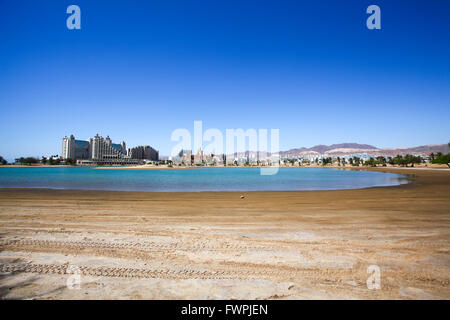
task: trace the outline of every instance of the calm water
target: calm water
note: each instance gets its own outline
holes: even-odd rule
[[[105,190],[144,191],[253,191],[326,190],[364,188],[378,186],[390,186],[407,183],[403,176],[394,174],[376,172],[313,168],[280,168],[278,174],[270,176],[261,176],[259,168],[198,168],[183,170],[105,170],[88,167],[34,167],[29,168],[19,167],[14,168],[0,167],[0,188],[43,188],[66,189]]]

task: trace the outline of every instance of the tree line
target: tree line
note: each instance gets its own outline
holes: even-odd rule
[[[398,155],[394,157],[387,157],[379,156],[375,158],[370,158],[364,161],[362,158],[354,156],[354,157],[348,159],[348,163],[345,158],[337,157],[336,161],[339,166],[349,164],[353,166],[358,166],[362,165],[367,166],[379,166],[377,165],[386,166],[389,164],[395,166],[403,166],[405,167],[409,165],[413,168],[415,164],[425,163],[425,159],[420,156],[416,156],[408,154],[406,155]],[[44,165],[59,165],[63,163],[69,165],[76,165],[76,161],[71,159],[63,160],[54,156],[49,158],[43,157],[40,159],[33,157],[22,157],[15,159],[15,163],[18,163],[22,165],[30,165],[40,163]],[[431,153],[429,159],[432,164],[446,164],[450,169],[450,153],[445,154],[439,153]],[[322,165],[332,164],[334,160],[330,157],[321,159]],[[0,156],[0,165],[4,165],[8,164],[7,160]],[[293,165],[295,160],[289,160]],[[315,158],[315,162],[318,163],[319,159]]]
[[[355,156],[348,159],[348,163],[352,166],[358,166],[362,165],[367,166],[379,166],[377,165],[386,166],[389,164],[395,166],[409,166],[414,167],[415,164],[420,164],[425,162],[424,157],[407,154],[405,155],[398,155],[394,157],[389,157],[379,156],[375,158],[370,158],[365,160],[365,162],[362,158]],[[447,164],[450,168],[450,154],[443,154],[439,151],[437,154],[431,153],[429,159],[431,163],[436,164]],[[322,165],[332,164],[334,160],[330,157],[321,159]],[[337,157],[336,161],[339,166],[347,163],[346,159],[344,158]],[[315,160],[318,162],[318,159]]]
[[[446,164],[449,168],[450,166],[450,153],[446,154],[443,154],[439,152],[436,155],[432,153],[430,155],[431,163],[438,164]]]
[[[38,164],[39,163],[45,165],[59,165],[63,163],[69,165],[76,165],[76,161],[71,159],[67,159],[63,161],[61,158],[53,156],[49,158],[43,157],[40,159],[33,157],[23,157],[17,158],[15,159],[15,163],[23,165],[27,165],[30,166],[34,164]],[[0,165],[6,165],[8,164],[7,160],[0,156]]]

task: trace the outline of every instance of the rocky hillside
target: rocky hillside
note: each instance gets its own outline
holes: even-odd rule
[[[366,153],[375,156],[390,156],[410,154],[426,156],[433,152],[435,153],[439,152],[446,153],[450,153],[450,147],[446,144],[427,145],[407,148],[378,148],[372,145],[352,143],[343,143],[341,144],[334,144],[329,146],[323,145],[319,145],[309,148],[298,148],[280,152],[281,157],[297,157],[320,156],[345,156],[355,154],[361,154]]]

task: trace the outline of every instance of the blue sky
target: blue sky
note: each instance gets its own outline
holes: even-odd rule
[[[193,120],[203,120],[203,128],[280,128],[280,149],[346,142],[368,143],[381,147],[410,146],[449,142],[450,102],[450,2],[445,0],[425,1],[195,1],[43,1],[4,1],[0,2],[0,155],[11,160],[19,156],[37,156],[61,153],[61,137],[72,134],[83,140],[96,134],[109,135],[115,141],[125,140],[129,146],[149,144],[160,150],[160,154],[168,155],[175,142],[169,141],[172,130],[179,128],[193,129]],[[75,3],[81,7],[81,30],[67,30],[66,25],[66,7]],[[381,30],[367,30],[365,9],[373,3],[381,7]]]

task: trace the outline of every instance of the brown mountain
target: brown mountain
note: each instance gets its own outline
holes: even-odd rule
[[[324,155],[331,156],[347,156],[347,155],[364,153],[375,156],[394,156],[399,154],[403,155],[408,154],[427,156],[431,153],[435,153],[439,152],[446,153],[450,153],[450,147],[446,144],[427,145],[407,148],[378,148],[374,146],[366,144],[350,143],[343,143],[341,144],[334,144],[329,146],[325,145],[319,145],[309,148],[302,147],[280,152],[281,157],[297,157],[320,156]]]

